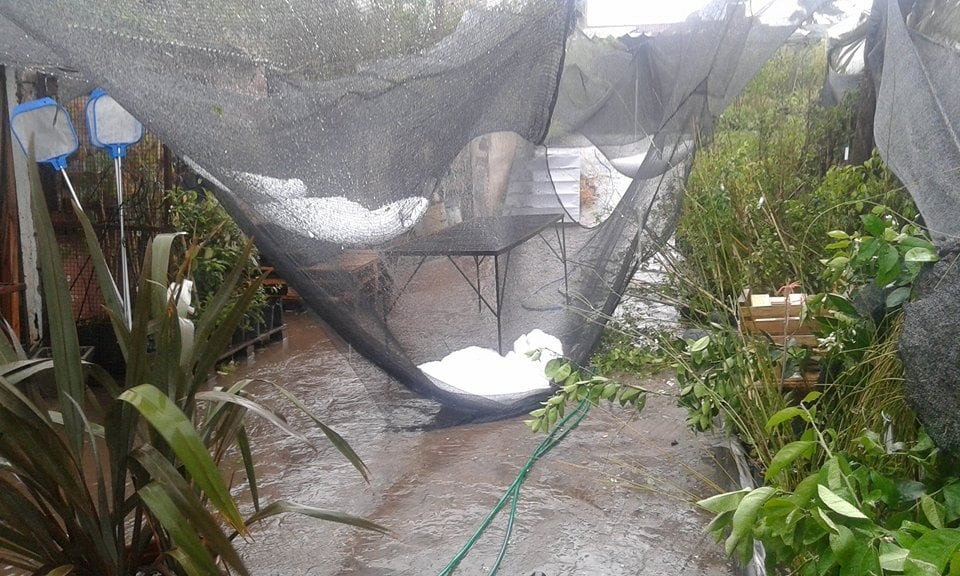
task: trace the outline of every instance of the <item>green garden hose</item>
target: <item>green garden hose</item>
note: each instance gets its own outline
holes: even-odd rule
[[[439,576],[448,576],[453,573],[459,564],[463,560],[507,502],[512,501],[506,529],[499,554],[488,572],[488,576],[494,576],[506,554],[515,519],[520,488],[526,476],[537,460],[543,456],[564,439],[572,430],[576,428],[589,411],[590,405],[589,399],[584,399],[560,421],[556,425],[536,448],[524,465],[511,485],[468,541],[442,571]]]

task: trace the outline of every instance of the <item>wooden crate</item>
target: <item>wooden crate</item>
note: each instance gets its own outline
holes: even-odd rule
[[[754,294],[746,288],[738,304],[741,331],[747,334],[765,334],[775,343],[781,346],[791,341],[798,346],[813,348],[814,361],[816,361],[817,338],[813,335],[817,325],[811,320],[801,320],[801,314],[806,295],[802,293],[790,294],[783,296],[772,296],[768,294]],[[790,389],[807,389],[817,384],[820,374],[815,369],[786,378],[783,382],[783,387]]]
[[[776,343],[782,345],[786,342],[792,340],[799,346],[817,347],[817,340],[813,333],[816,326],[812,321],[801,321],[801,314],[806,295],[801,293],[791,294],[784,296],[772,296],[768,294],[753,294],[746,288],[739,302],[740,327],[743,332],[753,334],[765,333]]]

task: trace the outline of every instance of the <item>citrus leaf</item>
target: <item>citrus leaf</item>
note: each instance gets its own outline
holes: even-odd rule
[[[703,336],[691,344],[689,350],[691,352],[698,352],[706,349],[709,344],[710,340],[710,336]]]
[[[752,535],[752,531],[755,525],[757,517],[764,503],[775,495],[776,491],[772,486],[764,486],[751,491],[744,496],[733,515],[731,535],[727,539],[725,543],[725,550],[728,556],[733,554],[741,540]]]
[[[923,247],[912,247],[904,254],[904,261],[909,262],[934,262],[939,260],[937,253],[934,249]]]
[[[845,500],[825,486],[818,484],[818,494],[822,502],[833,511],[845,517],[856,519],[867,519],[867,516],[856,507]]]
[[[887,295],[885,302],[887,308],[894,308],[904,303],[909,297],[911,293],[911,288],[905,286],[896,289]]]
[[[765,427],[768,432],[772,431],[779,425],[798,417],[805,421],[809,421],[809,416],[802,408],[796,407],[788,407],[779,411],[770,417],[767,422]]]
[[[872,235],[878,237],[882,236],[886,227],[883,220],[879,216],[872,214],[860,215],[864,226],[864,229]]]
[[[704,499],[697,501],[696,504],[713,514],[718,515],[723,513],[736,510],[745,495],[749,492],[748,487],[739,491],[723,493]]]
[[[782,471],[793,464],[799,457],[808,457],[811,455],[816,442],[811,440],[802,440],[789,443],[779,450],[772,459],[765,474],[765,480],[769,481],[776,477]]]
[[[910,548],[904,566],[904,576],[917,576],[938,575],[942,574],[951,558],[960,546],[960,530],[944,528],[931,531],[919,537]]]

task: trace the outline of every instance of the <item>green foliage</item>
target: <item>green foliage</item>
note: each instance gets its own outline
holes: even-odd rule
[[[907,442],[916,437],[916,421],[903,396],[903,369],[895,350],[902,325],[902,304],[909,296],[921,265],[936,260],[936,251],[923,230],[913,223],[903,224],[885,206],[877,206],[857,219],[862,228],[852,232],[830,231],[832,257],[822,260],[822,274],[836,291],[810,296],[805,314],[815,319],[818,327],[818,362],[825,383],[821,404],[830,421],[821,423],[836,432],[838,445],[847,450],[856,445],[863,430],[888,428]],[[764,423],[790,400],[781,388],[784,380],[794,372],[804,372],[811,361],[810,350],[791,345],[775,346],[767,339],[744,337],[737,330],[715,324],[700,339],[666,343],[663,347],[673,356],[681,389],[679,403],[688,409],[688,424],[696,430],[710,429],[718,417],[747,445],[760,470],[767,470],[775,454],[799,437],[787,429],[769,430]],[[792,486],[800,476],[821,463],[811,460],[794,475],[781,479],[781,485]],[[910,462],[900,462],[904,473],[909,473]],[[870,292],[876,305],[868,306]]]
[[[0,554],[6,563],[30,573],[132,575],[142,570],[189,576],[227,573],[248,574],[232,544],[233,537],[247,534],[250,524],[271,515],[292,511],[375,530],[383,529],[363,519],[283,501],[262,505],[257,493],[257,478],[245,422],[247,414],[255,414],[305,442],[308,438],[292,429],[279,414],[256,401],[246,380],[226,390],[204,390],[217,359],[256,293],[259,283],[252,282],[231,299],[243,273],[239,267],[231,270],[196,321],[194,341],[185,338],[174,295],[167,293],[169,260],[177,235],[161,235],[149,245],[131,329],[123,319],[119,298],[86,215],[73,205],[84,230],[113,325],[126,361],[126,381],[122,387],[104,369],[81,361],[68,293],[51,224],[34,170],[33,203],[41,271],[50,326],[52,358],[27,360],[5,337],[0,348],[0,525]],[[245,486],[232,487],[218,465],[227,454],[237,454],[246,472]],[[345,441],[311,415],[321,432],[366,477],[366,468]],[[57,410],[48,410],[49,400],[37,397],[37,377],[53,374]],[[253,503],[254,513],[245,517],[233,496],[243,493]],[[249,259],[252,247],[248,242],[239,257]],[[100,385],[100,394],[87,387],[88,381]],[[284,391],[298,410],[307,410]]]
[[[764,470],[771,464],[774,454],[783,446],[797,438],[791,429],[768,429],[765,424],[773,414],[789,405],[791,398],[790,392],[782,387],[784,379],[792,375],[799,367],[797,357],[790,354],[796,347],[788,346],[786,351],[763,338],[745,337],[731,327],[713,325],[710,331],[697,339],[675,339],[664,343],[663,348],[672,360],[680,389],[677,403],[688,410],[687,424],[695,431],[711,430],[719,419],[725,428],[740,437],[758,468]]]
[[[792,222],[785,215],[785,204],[813,190],[819,175],[812,170],[808,157],[815,152],[808,139],[808,115],[816,107],[823,67],[822,48],[811,46],[784,48],[762,69],[741,95],[719,119],[713,141],[701,149],[686,185],[683,208],[676,235],[678,248],[683,257],[679,272],[690,279],[689,283],[710,293],[713,297],[705,300],[699,291],[680,285],[680,293],[698,317],[716,308],[714,299],[731,308],[745,286],[772,291],[792,280],[802,280],[804,262]]]
[[[702,329],[701,335],[682,339],[662,337],[655,347],[631,350],[631,341],[621,338],[599,356],[605,367],[674,366],[680,386],[679,404],[687,409],[689,426],[701,432],[719,424],[742,440],[765,487],[716,496],[701,503],[716,516],[711,528],[725,531],[727,553],[745,556],[752,552],[754,538],[766,544],[770,568],[801,574],[960,573],[957,500],[958,482],[942,473],[944,458],[935,452],[903,398],[903,369],[896,352],[904,303],[910,300],[917,274],[938,256],[917,217],[912,200],[876,154],[861,165],[835,166],[852,134],[855,101],[827,111],[817,107],[823,65],[814,47],[784,49],[718,120],[715,138],[699,152],[688,182],[676,238],[677,256],[669,258],[670,291]],[[817,295],[808,298],[804,318],[816,322],[819,345],[813,350],[740,333],[735,327],[736,303],[745,287],[756,293],[781,293],[781,287]],[[818,362],[822,383],[809,395],[783,387],[788,376]]]
[[[167,192],[171,225],[177,230],[187,233],[187,244],[197,247],[191,254],[189,275],[193,280],[198,299],[195,305],[197,315],[203,314],[231,271],[238,267],[242,270],[241,281],[236,292],[232,296],[233,300],[239,298],[240,290],[260,276],[259,257],[256,247],[246,256],[244,252],[248,239],[216,199],[212,193],[206,190],[190,190],[174,189]],[[255,328],[266,303],[266,292],[259,287],[239,328],[246,330]]]
[[[643,410],[649,391],[641,387],[619,383],[599,375],[581,375],[581,371],[569,361],[558,358],[549,361],[545,369],[545,374],[557,387],[556,392],[548,399],[542,403],[543,407],[530,412],[531,419],[524,421],[534,432],[549,432],[564,415],[567,404],[578,403],[586,399],[595,405],[602,401],[614,402],[624,406],[630,405],[639,412]]]
[[[833,230],[827,233],[835,241],[825,247],[834,251],[830,257],[820,261],[826,266],[825,275],[833,292],[846,295],[870,285],[884,293],[883,309],[888,312],[898,309],[911,295],[911,287],[924,265],[938,260],[937,250],[924,230],[914,222],[902,223],[885,205],[877,205],[866,214],[861,215],[862,229],[850,234],[842,230]]]
[[[825,290],[818,262],[827,253],[828,230],[854,230],[860,215],[877,203],[886,205],[909,219],[917,215],[909,197],[876,155],[860,166],[827,166],[841,158],[838,152],[852,137],[855,102],[850,98],[837,108],[823,109],[818,104],[824,66],[821,48],[814,46],[784,48],[770,61],[718,121],[714,139],[700,150],[686,186],[683,207],[675,239],[680,256],[672,270],[675,291],[690,308],[694,318],[702,318],[712,311],[735,312],[735,303],[744,288],[771,293],[793,282],[809,293]]]
[[[809,253],[808,273],[820,273],[815,263],[831,250],[830,233],[837,230],[851,232],[861,227],[861,217],[879,205],[888,206],[891,211],[909,220],[917,217],[917,212],[912,200],[875,152],[863,165],[831,166],[815,189],[808,194],[791,199],[785,203],[785,215],[799,237],[798,245],[816,248]],[[806,279],[811,291],[823,290],[821,282],[815,276]]]
[[[802,439],[782,447],[767,474],[768,482],[799,462],[819,456],[821,464],[789,490],[771,486],[722,494],[699,501],[699,505],[715,516],[708,528],[725,541],[726,552],[745,559],[752,554],[754,540],[763,541],[769,571],[785,566],[790,572],[814,576],[856,574],[953,574],[960,566],[960,480],[941,471],[952,469],[925,434],[910,448],[901,443],[882,442],[877,433],[867,432],[860,437],[856,452],[837,451],[835,430],[818,428],[814,420],[819,393],[812,393],[801,404],[774,414],[767,426],[771,428],[800,424],[805,429]],[[911,459],[924,473],[918,477],[890,476],[888,459]]]
[[[809,298],[807,312],[819,323],[820,352],[828,383],[795,405],[784,405],[766,419],[760,444],[756,416],[772,405],[743,387],[732,391],[717,382],[736,379],[733,367],[764,356],[742,341],[723,347],[715,333],[687,344],[684,350],[696,375],[694,386],[686,386],[691,417],[696,420],[706,404],[715,407],[710,414],[722,414],[751,449],[766,484],[760,488],[729,493],[704,500],[701,505],[715,515],[710,529],[726,536],[726,553],[749,556],[755,539],[763,542],[770,571],[781,567],[800,574],[946,574],[959,569],[960,482],[948,472],[954,470],[919,427],[903,396],[902,367],[895,352],[902,324],[902,305],[911,297],[913,284],[923,265],[937,260],[936,249],[919,225],[902,222],[888,207],[879,205],[858,216],[860,227],[854,231],[830,230],[832,254],[821,260],[825,281],[834,291]],[[762,458],[764,446],[772,457]]]
[[[642,374],[655,374],[670,366],[666,357],[655,345],[649,344],[651,338],[635,334],[629,329],[629,321],[608,324],[597,351],[591,360],[591,365],[597,373],[610,375],[619,373]]]

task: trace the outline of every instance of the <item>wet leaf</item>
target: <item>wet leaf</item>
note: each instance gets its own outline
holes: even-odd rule
[[[909,576],[939,575],[943,573],[948,563],[960,546],[960,530],[943,528],[931,531],[923,535],[914,542],[910,549],[904,564],[904,575]]]
[[[894,308],[904,303],[910,296],[912,288],[904,286],[896,289],[887,295],[885,303],[887,308]]]
[[[869,214],[860,216],[865,230],[875,237],[881,237],[883,234],[886,226],[882,218],[874,214]]]
[[[908,250],[904,256],[904,261],[909,262],[934,262],[939,260],[938,256],[935,250],[931,248],[921,247],[913,247]]]
[[[856,519],[867,519],[867,516],[856,507],[842,498],[825,486],[818,484],[818,494],[822,502],[833,511],[845,517]]]
[[[904,569],[904,565],[908,554],[908,550],[889,542],[882,541],[880,544],[880,551],[879,560],[881,568],[886,571],[895,572],[902,572]]]
[[[225,561],[229,565],[245,572],[242,560],[223,532],[219,524],[206,508],[195,490],[169,461],[152,446],[146,445],[134,452],[134,457],[149,473],[152,479],[151,485],[164,493],[163,506],[172,505],[194,533],[199,535],[207,551]]]
[[[850,258],[843,256],[838,256],[834,258],[827,261],[826,266],[834,270],[841,270],[847,265],[850,260]]]
[[[174,543],[181,550],[181,556],[177,558],[189,576],[197,576],[217,574],[218,569],[213,558],[190,523],[158,484],[154,482],[142,487],[138,492],[139,497],[146,503],[152,513],[166,529]]]
[[[746,488],[741,490],[719,494],[708,498],[697,501],[696,504],[713,514],[717,515],[724,512],[736,510],[743,498],[750,490]]]
[[[133,405],[170,446],[186,468],[194,482],[201,488],[216,508],[235,529],[243,530],[243,521],[220,472],[196,431],[193,425],[174,403],[155,386],[144,384],[127,390],[118,398]]]
[[[944,528],[942,507],[928,495],[925,494],[921,497],[920,502],[921,509],[929,524],[934,528]]]
[[[953,522],[960,517],[960,482],[954,481],[943,488],[942,490],[945,512],[945,522]]]
[[[765,480],[769,481],[776,477],[778,474],[793,464],[799,458],[804,457],[809,458],[812,454],[816,441],[809,441],[801,440],[789,443],[779,450],[772,459],[765,474]]]
[[[764,486],[751,491],[744,496],[733,515],[732,524],[732,531],[725,543],[726,554],[731,556],[743,539],[752,538],[753,529],[760,510],[766,501],[773,497],[776,492],[772,486]]]
[[[768,432],[773,431],[777,426],[790,421],[796,418],[800,418],[805,421],[809,421],[809,416],[801,407],[787,407],[773,414],[768,420],[765,427]]]
[[[388,529],[378,524],[362,518],[328,510],[287,501],[282,500],[271,503],[258,513],[250,517],[247,521],[248,526],[267,517],[284,513],[294,513],[314,518],[353,526],[382,533],[389,533]]]
[[[362,475],[365,480],[369,481],[369,471],[366,465],[345,439],[338,433],[319,419],[313,412],[294,395],[281,386],[274,384],[274,387],[292,403],[315,424],[341,454],[348,459],[358,472]]]
[[[638,388],[630,387],[625,387],[621,389],[619,401],[622,406],[635,401],[642,391]]]
[[[610,400],[615,397],[620,387],[618,383],[612,382],[608,382],[603,388],[601,395],[601,399],[606,400]]]
[[[691,353],[698,352],[702,351],[706,349],[710,342],[710,336],[703,336],[691,344],[689,350]]]
[[[875,256],[881,245],[881,242],[875,238],[869,238],[862,243],[854,259],[857,264],[862,264],[871,260]]]
[[[212,390],[197,393],[196,398],[202,400],[232,404],[242,407],[263,418],[292,437],[309,446],[313,447],[308,438],[288,424],[282,417],[272,410],[246,397],[224,391]]]

